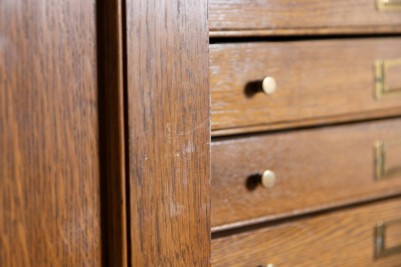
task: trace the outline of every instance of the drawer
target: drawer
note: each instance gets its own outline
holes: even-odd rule
[[[401,118],[389,120],[293,131],[272,133],[264,135],[216,141],[212,143],[212,162],[211,209],[212,231],[220,230],[272,220],[357,202],[370,200],[401,193]],[[272,174],[264,171],[273,171],[274,176],[265,175],[263,187],[261,174]]]
[[[287,222],[273,226],[251,230],[251,231],[230,236],[222,237],[212,240],[212,266],[240,266],[255,267],[259,266],[298,267],[344,266],[361,267],[372,266],[389,267],[401,266],[401,253],[399,245],[401,244],[401,227],[399,219],[401,215],[401,199],[386,201],[371,205],[322,214],[315,217],[303,218],[297,221]],[[384,243],[379,239],[384,238]]]
[[[270,34],[325,34],[342,33],[346,34],[353,33],[377,33],[400,32],[401,18],[401,0],[355,0],[351,1],[347,0],[267,0],[209,0],[209,26],[211,36],[224,36]],[[381,5],[386,2],[389,4]]]
[[[214,136],[316,124],[339,122],[401,114],[401,96],[400,92],[401,84],[401,38],[373,38],[371,39],[347,39],[276,42],[263,42],[220,44],[211,44],[210,49],[211,122]],[[267,94],[262,91],[262,82],[266,76],[275,80],[276,86],[274,93]],[[385,78],[379,79],[376,68],[380,69],[382,59],[388,67],[384,71]],[[387,92],[392,92],[383,97],[378,96],[381,86],[386,87]]]

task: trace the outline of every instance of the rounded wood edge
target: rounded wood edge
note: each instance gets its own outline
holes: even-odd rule
[[[257,225],[279,223],[284,220],[296,220],[299,218],[308,217],[317,214],[334,212],[341,209],[354,208],[352,207],[367,205],[372,202],[376,202],[401,196],[401,192],[396,189],[390,192],[382,194],[377,194],[369,197],[363,198],[357,198],[351,199],[333,204],[323,205],[313,208],[305,209],[301,211],[289,212],[273,215],[269,215],[256,218],[213,226],[212,225],[211,232],[213,235],[228,231],[241,229],[242,228],[251,227]]]
[[[388,109],[379,111],[375,111],[361,114],[348,114],[339,116],[315,118],[298,121],[279,122],[270,124],[254,125],[235,128],[217,129],[212,129],[212,137],[218,137],[230,135],[245,134],[252,133],[256,133],[266,131],[270,131],[290,129],[302,127],[324,126],[330,124],[338,124],[354,122],[359,122],[368,120],[385,119],[390,119],[396,117],[401,116],[400,108],[396,108],[392,109]]]
[[[209,33],[209,37],[251,37],[274,36],[297,35],[339,35],[372,34],[394,34],[401,33],[401,25],[393,25],[389,26],[383,26],[361,27],[340,27],[320,28],[278,29],[217,29],[211,28]]]

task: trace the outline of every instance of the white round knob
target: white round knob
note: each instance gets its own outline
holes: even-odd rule
[[[262,175],[261,180],[262,185],[266,188],[272,188],[275,184],[276,180],[276,176],[274,172],[270,170],[265,170]]]
[[[271,77],[268,76],[264,78],[262,84],[262,88],[265,94],[269,95],[273,94],[276,90],[277,86],[275,79]]]

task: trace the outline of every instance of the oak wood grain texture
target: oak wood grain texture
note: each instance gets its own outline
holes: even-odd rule
[[[386,179],[376,180],[375,171],[374,143],[379,140],[390,143],[401,139],[401,119],[389,120],[295,131],[281,132],[244,138],[229,139],[212,143],[212,221],[213,231],[231,228],[241,225],[247,225],[324,209],[401,193],[401,175]],[[401,143],[386,150],[386,169],[391,168],[401,167]],[[268,189],[261,186],[259,174],[266,170],[272,170],[276,175],[276,183],[272,188]]]
[[[271,263],[277,266],[309,266],[353,266],[357,267],[376,266],[399,266],[401,259],[401,254],[379,259],[374,259],[374,228],[381,220],[386,221],[401,218],[401,201],[397,199],[351,209],[338,211],[296,221],[289,222],[248,232],[212,240],[212,266],[264,266]],[[398,236],[399,232],[392,232]]]
[[[214,44],[210,46],[210,77],[212,101],[212,125],[213,135],[220,135],[315,124],[326,122],[337,122],[376,117],[393,116],[401,113],[399,98],[377,100],[374,93],[375,85],[374,62],[379,59],[401,58],[401,38],[370,38],[368,39],[345,39],[296,41],[280,42],[265,42],[222,44]],[[266,95],[262,92],[254,92],[261,86],[257,84],[267,76],[275,78],[277,85],[277,91],[272,95]]]
[[[126,214],[127,206],[125,190],[126,190],[125,162],[124,107],[123,38],[123,5],[121,0],[107,0],[97,3],[97,27],[98,60],[99,107],[99,133],[100,142],[102,190],[101,188],[102,207],[103,263],[107,266],[127,266],[127,243],[128,235],[126,223],[127,219]]]
[[[210,216],[209,212],[210,156],[209,96],[208,81],[208,50],[207,1],[189,1],[179,0],[169,1],[129,0],[127,4],[127,72],[129,147],[129,167],[131,250],[132,266],[208,266],[210,262]]]
[[[0,5],[0,201],[0,266],[101,266],[101,233],[98,119],[96,38],[95,2],[74,0],[70,1],[40,0],[36,1],[25,1],[3,0]]]
[[[401,20],[400,11],[379,11],[376,6],[376,0],[356,0],[352,1],[342,0],[335,1],[327,0],[306,0],[302,1],[290,0],[210,0],[209,7],[209,24],[210,30],[213,35],[239,35],[243,34],[247,35],[246,31],[252,31],[254,35],[258,31],[262,34],[275,34],[276,31],[280,34],[286,33],[282,31],[290,30],[294,32],[299,31],[303,34],[307,33],[311,34],[338,33],[349,32],[356,33],[401,32]]]

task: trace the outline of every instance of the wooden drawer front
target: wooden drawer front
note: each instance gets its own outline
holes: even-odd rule
[[[401,253],[396,253],[387,257],[375,258],[374,248],[375,234],[375,228],[380,221],[390,221],[401,217],[401,200],[398,199],[341,211],[323,214],[316,217],[304,218],[298,221],[289,222],[268,228],[264,228],[232,236],[219,238],[212,241],[212,266],[245,266],[249,267],[266,266],[270,263],[280,267],[350,266],[355,267],[378,266],[382,267],[389,266],[400,266],[401,260]],[[388,229],[386,236],[389,247],[394,247],[401,243],[399,225],[395,225],[398,229]]]
[[[400,31],[401,17],[401,9],[389,11],[379,10],[376,0],[355,0],[351,1],[347,0],[272,0],[209,0],[209,27],[212,35],[236,35],[235,31],[250,31],[250,34],[256,34],[254,30],[263,30],[270,34],[275,33],[282,34],[287,32],[293,34],[298,32],[303,33],[354,33],[383,32]],[[401,3],[398,0],[389,0],[393,2],[398,1],[398,7]]]
[[[212,129],[214,135],[218,135],[280,128],[298,125],[308,125],[316,123],[340,121],[397,114],[401,113],[401,96],[378,99],[375,94],[375,62],[381,59],[388,60],[401,58],[401,38],[378,38],[372,39],[331,40],[222,44],[214,44],[210,46],[210,76],[212,104]],[[272,76],[277,84],[277,89],[274,94],[268,95],[261,92],[254,92],[261,86],[257,83],[261,81],[267,76]],[[401,67],[393,66],[389,72],[392,87],[401,87]]]
[[[393,172],[401,167],[401,119],[390,120],[323,128],[319,128],[290,132],[272,133],[267,135],[212,142],[212,221],[213,231],[229,228],[241,225],[270,220],[321,209],[395,194],[401,192],[401,175]],[[381,140],[385,143],[385,173],[395,173],[391,178],[386,177],[376,178],[376,164],[380,159],[374,147],[376,142]],[[262,186],[257,175],[263,173],[266,169],[275,172],[276,180],[274,187],[268,189]]]

